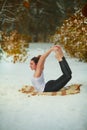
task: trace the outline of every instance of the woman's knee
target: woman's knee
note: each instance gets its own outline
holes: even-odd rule
[[[70,74],[66,76],[68,80],[71,80],[72,76],[71,74]]]

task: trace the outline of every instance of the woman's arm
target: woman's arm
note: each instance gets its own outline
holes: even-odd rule
[[[38,62],[37,67],[34,74],[34,77],[40,77],[41,74],[44,68],[44,64],[46,59],[53,50],[54,47],[51,48],[41,56]]]

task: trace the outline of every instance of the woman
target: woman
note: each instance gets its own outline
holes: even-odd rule
[[[72,73],[66,60],[63,54],[63,52],[60,46],[54,46],[51,48],[46,52],[42,55],[37,57],[33,57],[30,62],[30,68],[35,71],[32,79],[32,83],[34,88],[39,92],[53,92],[58,91],[65,86],[70,79],[71,79],[71,75]],[[53,50],[55,53],[55,55],[58,61],[61,68],[63,74],[57,79],[55,80],[51,80],[46,83],[45,84],[43,71],[44,69],[44,64],[46,59]]]

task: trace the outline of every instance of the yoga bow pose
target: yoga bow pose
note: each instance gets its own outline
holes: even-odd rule
[[[62,50],[60,46],[54,46],[51,48],[46,52],[42,55],[36,56],[38,57],[33,57],[30,62],[30,67],[33,71],[34,69],[34,74],[32,80],[32,84],[35,89],[39,92],[53,92],[58,91],[66,85],[71,78],[72,76],[71,77],[72,73],[71,70],[65,58]],[[45,84],[43,69],[44,71],[44,66],[46,58],[47,58],[52,51],[56,52],[55,53],[55,55],[58,61],[63,74],[58,78],[54,80],[50,80],[46,83]]]

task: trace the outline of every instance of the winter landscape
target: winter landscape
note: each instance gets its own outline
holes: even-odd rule
[[[66,0],[0,0],[0,130],[87,130],[87,0],[70,0],[72,1]],[[69,64],[72,71],[72,78],[65,87],[74,84],[81,84],[80,93],[71,94],[63,95],[31,95],[31,96],[20,91],[25,85],[32,86],[31,80],[33,73],[29,66],[30,59],[34,56],[42,54],[52,46],[53,44],[58,45],[62,45],[64,54]],[[55,56],[54,52],[52,52],[47,59],[45,65],[44,73],[46,82],[49,80],[58,78],[61,74],[61,70],[57,60]]]
[[[31,85],[31,79],[33,72],[30,70],[29,66],[29,62],[32,57],[39,54],[42,54],[53,45],[44,43],[46,44],[32,43],[34,44],[30,44],[28,51],[28,59],[23,63],[12,63],[10,58],[7,58],[3,57],[0,63],[0,130],[87,130],[87,78],[87,63],[82,62],[77,59],[73,58],[72,58],[65,53],[67,52],[64,52],[66,58],[71,68],[73,73],[71,81],[67,84],[67,86],[71,84],[77,83],[82,84],[81,88],[80,93],[72,95],[60,96],[35,96],[27,97],[29,96],[18,91],[24,86],[22,85]],[[46,61],[44,73],[45,73],[45,80],[47,81],[51,79],[55,79],[61,75],[61,71],[58,63],[55,57],[53,52],[48,58],[48,60]]]

